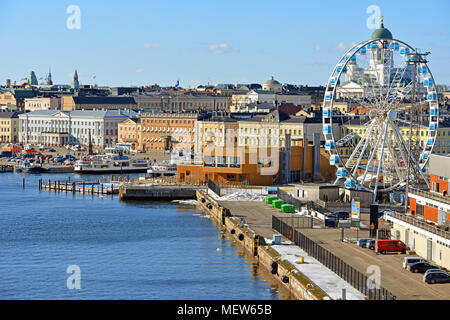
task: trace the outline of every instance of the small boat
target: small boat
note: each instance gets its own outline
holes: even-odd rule
[[[74,163],[74,171],[77,173],[95,174],[118,173],[145,173],[150,168],[151,164],[150,160],[130,158],[128,155],[123,155],[123,150],[116,148],[106,148],[106,153],[101,155],[86,156]]]
[[[26,173],[40,173],[44,170],[41,165],[33,164],[27,161],[28,162],[23,162],[19,167],[20,171]]]
[[[173,163],[169,163],[164,161],[159,165],[152,165],[147,171],[148,176],[151,177],[155,177],[176,176],[177,172],[177,165]]]

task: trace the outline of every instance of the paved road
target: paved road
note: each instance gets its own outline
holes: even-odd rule
[[[341,229],[301,229],[304,234],[324,247],[362,273],[366,273],[368,266],[375,265],[380,267],[382,281],[381,285],[398,297],[396,299],[433,300],[450,300],[450,284],[441,284],[429,285],[423,282],[423,274],[414,274],[402,268],[403,259],[407,255],[395,254],[379,255],[371,250],[365,248],[361,248],[350,242],[341,242]],[[260,202],[245,202],[219,201],[223,206],[229,208],[233,216],[244,218],[249,227],[266,238],[271,239],[276,232],[271,229],[272,214],[290,216],[289,214],[282,214],[279,210]],[[344,236],[347,238],[360,238],[369,236],[369,230],[363,230],[357,231],[347,229]],[[368,222],[368,215],[362,215],[363,222]],[[380,221],[380,226],[384,223]]]

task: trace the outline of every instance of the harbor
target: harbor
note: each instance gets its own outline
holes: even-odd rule
[[[118,194],[106,195],[91,193],[91,189],[75,193],[38,189],[39,180],[46,181],[69,181],[119,180],[118,176],[92,176],[80,177],[73,174],[53,174],[27,175],[23,181],[23,175],[12,172],[0,175],[0,182],[3,186],[0,198],[4,204],[0,221],[2,225],[3,257],[7,262],[0,266],[2,286],[1,298],[6,299],[174,299],[189,295],[192,299],[277,299],[292,299],[289,292],[271,278],[268,272],[258,266],[247,252],[224,236],[199,208],[192,204],[167,201],[119,201]],[[66,290],[66,267],[73,264],[80,265],[82,275],[82,290]],[[139,175],[130,175],[129,179],[139,179]],[[109,265],[107,275],[104,268]]]

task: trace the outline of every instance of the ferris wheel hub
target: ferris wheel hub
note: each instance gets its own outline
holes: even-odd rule
[[[393,121],[397,119],[397,111],[392,109],[388,111],[387,114],[387,119],[391,121]]]

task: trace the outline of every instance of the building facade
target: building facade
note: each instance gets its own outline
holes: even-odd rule
[[[17,143],[19,140],[19,116],[20,112],[0,112],[0,143]]]
[[[141,140],[142,130],[141,122],[140,118],[130,118],[118,124],[118,142],[124,144],[130,144],[131,148],[135,150],[142,150],[141,146],[142,138]]]
[[[107,146],[111,146],[118,142],[118,124],[131,117],[137,117],[136,113],[132,111],[118,110],[80,110],[70,111],[40,110],[19,115],[19,142],[24,143],[38,143],[48,145],[60,146],[69,144],[73,145],[77,144],[87,146],[89,143],[89,136],[93,146],[100,149]]]
[[[141,113],[141,123],[142,131],[140,147],[144,151],[152,150],[157,151],[180,151],[193,150],[194,145],[197,121],[203,117],[203,115],[199,113]]]
[[[132,97],[122,96],[62,96],[62,110],[66,111],[79,110],[100,110],[104,109],[109,110],[120,110],[129,109],[133,110],[137,109],[137,105],[135,101]]]
[[[25,111],[49,110],[57,110],[61,109],[61,98],[59,97],[37,97],[33,98],[26,98],[24,102],[25,102]]]

